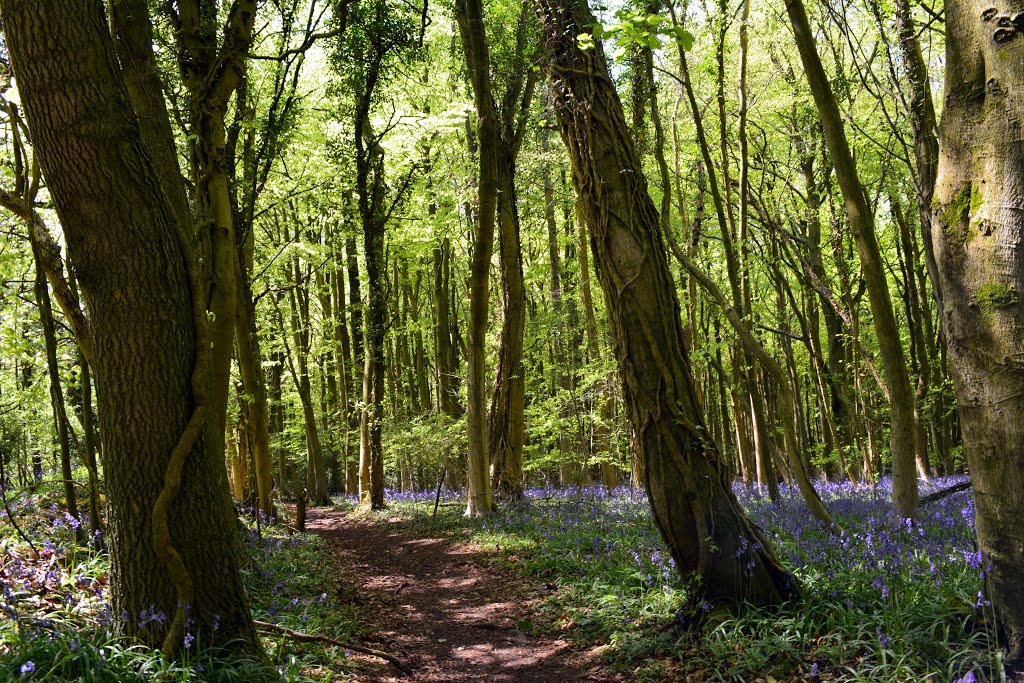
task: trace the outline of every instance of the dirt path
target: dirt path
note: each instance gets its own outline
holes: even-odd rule
[[[415,671],[412,677],[403,677],[393,668],[371,668],[357,676],[364,683],[485,681],[489,683],[562,683],[611,680],[571,651],[568,643],[548,636],[523,634],[515,625],[529,619],[530,603],[537,599],[536,588],[511,572],[481,565],[479,551],[467,545],[436,538],[420,538],[383,523],[320,507],[309,511],[307,530],[326,537],[336,550],[348,579],[355,583],[357,600],[367,607],[363,612],[378,640],[369,644],[399,657]]]

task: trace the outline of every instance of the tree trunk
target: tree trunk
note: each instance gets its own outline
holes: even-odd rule
[[[31,244],[35,265],[35,276],[34,291],[44,335],[44,342],[50,386],[50,398],[60,451],[60,467],[63,484],[67,512],[77,520],[79,516],[71,458],[71,447],[66,404],[60,378],[57,351],[56,329],[49,292],[39,253],[40,245],[32,238]],[[76,535],[80,540],[84,540],[84,528],[76,527]]]
[[[597,269],[607,303],[611,335],[622,378],[638,459],[644,463],[644,483],[658,526],[681,573],[698,575],[700,588],[694,599],[771,603],[797,592],[796,580],[780,564],[763,533],[747,519],[731,491],[729,474],[709,438],[696,398],[679,315],[680,311],[660,234],[658,214],[648,194],[646,183],[613,82],[610,78],[599,38],[587,52],[580,48],[576,36],[589,31],[595,20],[584,2],[545,0],[539,2],[560,130],[571,159],[574,183],[589,228]]]
[[[892,463],[893,467],[893,502],[897,513],[903,518],[912,516],[918,497],[913,435],[914,419],[914,399],[909,380],[906,363],[875,232],[875,221],[846,138],[843,120],[820,59],[802,0],[792,0],[786,5],[801,57],[822,123],[836,175],[843,195],[847,216],[859,254],[890,397]]]
[[[259,652],[237,564],[238,535],[224,467],[223,424],[210,416],[206,393],[210,390],[205,315],[192,245],[163,192],[129,104],[103,13],[97,3],[75,0],[56,5],[6,0],[0,4],[5,35],[38,155],[67,238],[69,256],[76,268],[91,321],[90,344],[99,391],[102,449],[107,486],[113,613],[131,615],[120,630],[172,655],[180,649],[188,608],[191,628],[200,629],[209,645]],[[135,616],[151,610],[174,616],[169,628],[138,621]]]
[[[499,163],[499,189],[497,210],[498,216],[500,260],[502,271],[503,317],[498,359],[491,405],[489,430],[490,442],[491,486],[505,497],[518,498],[523,495],[522,453],[525,440],[524,408],[525,392],[524,370],[522,360],[525,323],[525,301],[519,219],[515,183],[515,161],[513,149],[505,143]]]
[[[293,360],[291,350],[286,348],[288,364],[301,403],[307,448],[307,488],[310,488],[310,502],[314,505],[330,505],[330,500],[327,488],[327,478],[324,463],[323,450],[312,399],[312,391],[308,369],[308,357],[310,346],[309,296],[300,268],[297,254],[292,261],[289,295],[291,333],[295,347]]]
[[[434,315],[435,372],[435,400],[436,412],[454,418],[459,417],[462,412],[458,400],[458,386],[455,360],[457,353],[452,337],[451,309],[449,305],[450,297],[450,270],[451,248],[449,240],[445,237],[435,244],[432,251],[433,267],[433,284],[432,288]]]
[[[251,289],[251,279],[253,249],[252,232],[248,231],[248,239],[239,251],[239,264],[235,273],[237,290],[235,329],[238,368],[246,392],[245,406],[252,436],[251,446],[253,455],[258,504],[259,510],[269,517],[275,514],[272,492],[273,487],[269,427],[269,407],[257,326],[255,305]]]
[[[357,92],[355,121],[356,177],[359,213],[363,234],[368,305],[363,339],[365,347],[362,400],[363,405],[360,415],[360,495],[363,505],[376,510],[384,507],[384,459],[382,437],[382,424],[385,394],[386,364],[385,344],[388,326],[386,267],[386,257],[384,245],[386,213],[384,202],[385,185],[384,168],[384,151],[370,124],[370,109],[384,54],[376,51],[370,58],[366,79]]]
[[[1024,527],[1020,523],[1020,511],[1024,505],[1024,325],[1024,165],[1024,137],[1020,124],[1024,112],[1024,41],[1020,34],[1021,3],[995,4],[957,0],[946,5],[947,22],[945,106],[940,129],[940,154],[934,206],[937,224],[932,236],[940,279],[942,318],[965,446],[975,494],[977,543],[984,556],[986,589],[1011,650],[1005,662],[1013,670],[1024,671]]]
[[[492,253],[499,178],[499,142],[497,113],[490,86],[490,61],[481,0],[457,0],[455,8],[475,102],[479,151],[478,199],[470,271],[470,314],[467,350],[468,367],[467,382],[468,480],[466,516],[475,516],[489,514],[493,507],[493,498],[488,477],[488,459],[489,442],[486,415],[486,373],[485,362],[489,299],[489,271]]]

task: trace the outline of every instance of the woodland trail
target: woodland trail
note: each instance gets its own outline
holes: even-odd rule
[[[351,593],[375,637],[367,644],[399,657],[414,673],[408,678],[392,667],[373,666],[357,673],[359,683],[459,683],[478,680],[490,683],[565,683],[611,680],[582,655],[572,652],[569,643],[547,635],[523,634],[516,625],[530,618],[531,604],[537,600],[536,588],[512,571],[488,566],[479,548],[441,538],[420,537],[384,522],[326,508],[310,509],[306,529],[325,537],[332,545],[345,580],[355,585]]]

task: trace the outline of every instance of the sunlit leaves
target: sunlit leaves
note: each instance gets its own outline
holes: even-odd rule
[[[682,26],[674,25],[665,17],[659,14],[648,14],[640,10],[630,9],[620,9],[615,14],[616,22],[608,24],[596,23],[590,33],[583,33],[576,37],[580,47],[585,50],[592,49],[596,40],[607,38],[615,41],[615,47],[611,54],[614,59],[621,58],[632,45],[656,49],[663,47],[666,40],[675,42],[687,51],[693,47],[694,36]]]

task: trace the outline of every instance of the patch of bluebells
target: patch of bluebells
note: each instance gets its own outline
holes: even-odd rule
[[[817,604],[845,608],[849,621],[830,621],[828,628],[842,629],[844,622],[873,636],[849,656],[876,662],[880,652],[930,649],[938,662],[951,653],[928,635],[935,619],[944,617],[949,609],[960,610],[952,620],[961,624],[970,606],[982,611],[988,604],[979,584],[989,566],[974,544],[975,508],[971,491],[958,492],[919,508],[916,520],[898,519],[892,515],[890,479],[872,485],[815,482],[820,496],[843,529],[840,534],[829,534],[807,509],[798,490],[781,485],[779,503],[737,482],[733,492]],[[647,500],[641,492],[596,487],[527,489],[525,501],[499,507],[497,514],[469,523],[504,545],[509,543],[527,568],[546,576],[549,568],[555,577],[582,576],[594,585],[577,587],[591,603],[610,594],[617,596],[617,618],[622,625],[637,623],[637,603],[626,605],[625,597],[643,600],[654,594],[685,596],[685,587],[653,522]],[[759,548],[742,540],[727,546],[751,573]],[[433,503],[435,491],[388,493],[392,502]],[[922,488],[923,494],[962,482],[965,477],[943,477]],[[464,502],[465,492],[444,490],[445,503]],[[847,642],[860,641],[860,630],[842,636]],[[974,642],[967,632],[948,637]],[[946,597],[935,600],[940,586]],[[661,605],[679,604],[670,599]]]
[[[253,510],[243,508],[241,511],[247,521],[244,540],[250,562],[241,570],[254,613],[264,615],[278,622],[290,622],[294,625],[304,624],[315,614],[330,606],[330,600],[324,588],[329,585],[328,569],[323,562],[310,563],[302,554],[306,552],[306,546],[315,540],[306,534],[286,535],[280,527],[271,526],[272,520],[264,516],[260,534],[250,522]],[[220,620],[215,618],[214,629],[218,626]]]
[[[551,561],[583,563],[605,567],[610,572],[618,574],[634,590],[655,589],[671,596],[681,589],[681,580],[675,571],[675,564],[651,518],[649,505],[643,493],[621,488],[609,492],[604,486],[555,488],[551,487],[526,489],[523,501],[499,506],[499,513],[475,522],[483,532],[496,535],[514,534],[533,539],[543,539],[552,554]],[[386,491],[389,501],[396,503],[434,503],[435,490],[419,492]],[[442,489],[442,502],[453,503],[465,500],[465,490],[446,488]],[[543,563],[546,558],[536,558],[534,562]]]
[[[956,493],[921,508],[917,519],[895,519],[890,511],[891,480],[884,479],[875,486],[854,487],[850,482],[817,484],[819,495],[844,529],[839,535],[829,535],[804,506],[797,490],[780,487],[780,502],[774,503],[756,491],[738,485],[734,491],[752,517],[766,532],[784,561],[815,591],[827,591],[835,600],[853,596],[867,585],[884,601],[892,599],[897,589],[903,590],[912,585],[936,587],[968,569],[983,579],[985,568],[983,559],[974,542],[974,503],[970,491]],[[932,486],[937,489],[959,483],[964,477],[946,477],[934,481]]]

